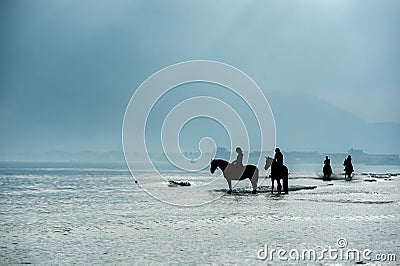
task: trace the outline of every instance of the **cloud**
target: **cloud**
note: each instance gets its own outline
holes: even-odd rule
[[[271,89],[285,92],[316,93],[321,103],[329,103],[371,122],[399,122],[399,107],[394,101],[399,98],[400,75],[400,32],[399,1],[197,1],[52,1],[40,0],[35,2],[2,1],[0,11],[0,33],[3,37],[0,47],[0,146],[7,151],[45,150],[118,149],[121,144],[120,136],[124,110],[134,90],[149,76],[164,67],[177,62],[193,59],[211,59],[228,63],[244,71],[258,83],[267,95]],[[277,109],[290,107],[271,104]],[[303,148],[314,143],[303,143]],[[284,132],[291,127],[283,127]]]

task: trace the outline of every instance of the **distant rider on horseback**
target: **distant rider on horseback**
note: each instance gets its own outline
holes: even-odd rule
[[[330,164],[330,160],[326,155],[324,162],[323,173],[324,175],[323,180],[328,181],[330,180],[332,173],[332,169]]]
[[[344,161],[343,166],[345,167],[344,171],[345,169],[345,179],[347,180],[351,180],[351,176],[353,171],[354,173],[354,169],[352,163],[352,159],[350,155],[348,155],[348,156]]]
[[[271,190],[272,194],[274,190],[274,180],[278,181],[277,182],[277,190],[279,195],[281,192],[281,185],[280,181],[282,178],[283,182],[283,187],[286,194],[288,193],[288,170],[286,166],[284,166],[283,161],[283,155],[278,147],[275,150],[275,154],[271,167],[271,179],[272,185]]]

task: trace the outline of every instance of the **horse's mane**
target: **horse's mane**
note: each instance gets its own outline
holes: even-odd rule
[[[215,163],[229,164],[229,162],[225,160],[221,159],[214,159],[213,161],[217,162]]]

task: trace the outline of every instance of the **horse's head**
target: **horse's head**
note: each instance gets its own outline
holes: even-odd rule
[[[217,168],[219,168],[223,171],[225,171],[226,167],[228,166],[229,162],[226,161],[221,159],[214,159],[211,161],[210,172],[213,174]]]
[[[268,156],[269,157],[265,157],[266,159],[266,163],[264,167],[265,170],[268,170],[271,166],[273,162],[273,158],[272,158]]]
[[[215,159],[211,161],[210,172],[213,174],[218,166],[218,165]]]

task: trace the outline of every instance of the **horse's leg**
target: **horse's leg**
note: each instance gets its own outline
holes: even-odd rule
[[[284,190],[285,194],[288,194],[288,173],[289,175],[287,167],[284,172],[283,183]]]
[[[283,186],[285,194],[288,194],[288,177],[289,176],[285,175],[283,181]]]
[[[230,179],[226,179],[228,184],[229,190],[228,189],[227,193],[230,194],[232,193],[232,189],[231,180]]]
[[[257,189],[258,179],[258,171],[257,169],[254,173],[252,178],[251,181],[253,189],[252,193],[255,194]]]
[[[349,172],[347,173],[348,179],[350,182],[352,179],[352,175],[351,177],[352,173],[353,172]]]
[[[277,179],[277,188],[278,194],[282,194],[281,193],[282,188],[280,179]]]
[[[273,194],[274,186],[274,179],[275,178],[271,177],[271,194]]]

